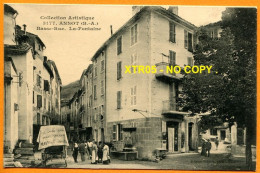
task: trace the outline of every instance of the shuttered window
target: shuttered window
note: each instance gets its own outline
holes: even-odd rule
[[[185,29],[184,32],[184,48],[186,48],[187,50],[188,46],[188,33]]]
[[[175,25],[175,24],[171,22],[169,22],[169,41],[170,41],[174,43],[176,42],[176,33],[175,28],[176,30]]]
[[[104,95],[104,81],[102,79],[101,84],[101,95]]]
[[[42,106],[42,96],[41,95],[37,95],[37,108],[41,108]]]
[[[176,52],[170,50],[169,53],[169,64],[171,65],[175,65],[176,63]]]
[[[117,40],[117,54],[118,56],[121,52],[122,54],[122,36],[120,36]]]
[[[193,61],[192,57],[188,57],[187,60],[188,58],[188,64],[189,66],[193,66]]]
[[[135,86],[131,88],[131,94],[130,92],[131,98],[131,106],[135,106],[137,102],[136,95],[137,91],[137,87]]]
[[[131,28],[131,45],[135,45],[133,44],[137,43],[137,24],[136,24],[132,27]]]
[[[94,87],[94,99],[97,99],[97,89],[96,91],[97,88],[95,84]]]
[[[121,105],[122,95],[122,91],[117,91],[117,109],[121,109]]]
[[[117,63],[117,80],[121,79],[122,77],[122,62],[121,61]]]
[[[116,132],[117,126],[115,125],[113,125],[113,139],[114,141],[118,139],[116,139],[117,137],[117,133]]]
[[[44,91],[49,91],[49,81],[48,80],[44,80]]]

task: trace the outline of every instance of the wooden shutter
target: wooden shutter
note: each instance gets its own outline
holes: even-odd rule
[[[122,54],[122,36],[120,36],[117,40],[117,54],[118,56],[121,52]]]
[[[170,50],[169,52],[170,56],[169,57],[169,61],[170,65],[175,65],[176,63],[176,53],[175,52]]]
[[[117,80],[121,79],[122,75],[122,62],[121,61],[117,63]]]
[[[188,48],[188,33],[185,29],[184,31],[184,47],[187,48]]]
[[[193,61],[192,57],[188,57],[188,64],[189,66],[193,66]]]
[[[122,93],[121,95],[122,91],[117,91],[117,109],[120,109],[121,107],[121,101]]]
[[[188,33],[188,50],[192,52],[193,51],[192,42],[192,34],[190,33]]]
[[[42,106],[42,96],[41,95],[37,95],[37,108],[41,108]]]
[[[171,22],[169,22],[169,40],[174,43],[176,42],[176,38],[175,40],[176,35],[175,28],[175,24]]]

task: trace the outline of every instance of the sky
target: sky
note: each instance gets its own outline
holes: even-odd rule
[[[47,5],[39,4],[8,4],[11,6],[19,13],[16,19],[16,23],[21,26],[26,23],[27,27],[27,31],[38,35],[44,43],[46,47],[44,54],[48,57],[48,59],[54,60],[56,64],[63,83],[61,84],[66,85],[74,81],[79,80],[84,69],[86,69],[91,62],[90,59],[101,45],[110,37],[110,25],[112,25],[114,33],[132,17],[132,6],[128,5],[121,6],[109,5],[55,5],[51,4]],[[66,17],[71,16],[79,16],[94,17],[94,21],[97,27],[102,29],[98,31],[92,31],[86,30],[74,31],[68,30],[68,26],[66,26],[66,31],[37,30],[37,27],[54,27],[49,25],[43,25],[43,22],[50,21],[45,19],[40,18],[49,16],[53,16],[51,17],[62,16]],[[222,11],[226,8],[222,6],[215,7],[211,6],[178,6],[179,11],[178,12],[179,16],[197,26],[205,25],[214,22],[221,20]],[[163,6],[164,8],[168,8],[168,6]],[[84,20],[75,20],[81,22]]]

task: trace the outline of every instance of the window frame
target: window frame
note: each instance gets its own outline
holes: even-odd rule
[[[117,55],[120,55],[122,53],[122,46],[123,45],[122,42],[124,42],[122,41],[123,40],[123,37],[122,36],[120,36],[117,38],[116,44],[117,44]],[[120,42],[119,42],[120,39]],[[120,44],[119,44],[120,43]]]
[[[130,29],[130,43],[131,41],[130,45],[132,46],[135,45],[138,41],[138,25],[136,22]]]
[[[173,43],[176,43],[176,24],[173,22],[169,21],[169,41]]]

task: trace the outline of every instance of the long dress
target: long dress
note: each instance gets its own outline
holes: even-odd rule
[[[103,150],[103,158],[102,159],[104,164],[108,164],[110,162],[108,161],[109,155],[109,149],[108,145],[104,145]]]
[[[97,151],[97,145],[95,144],[93,144],[92,149],[92,158],[91,163],[96,163]]]

